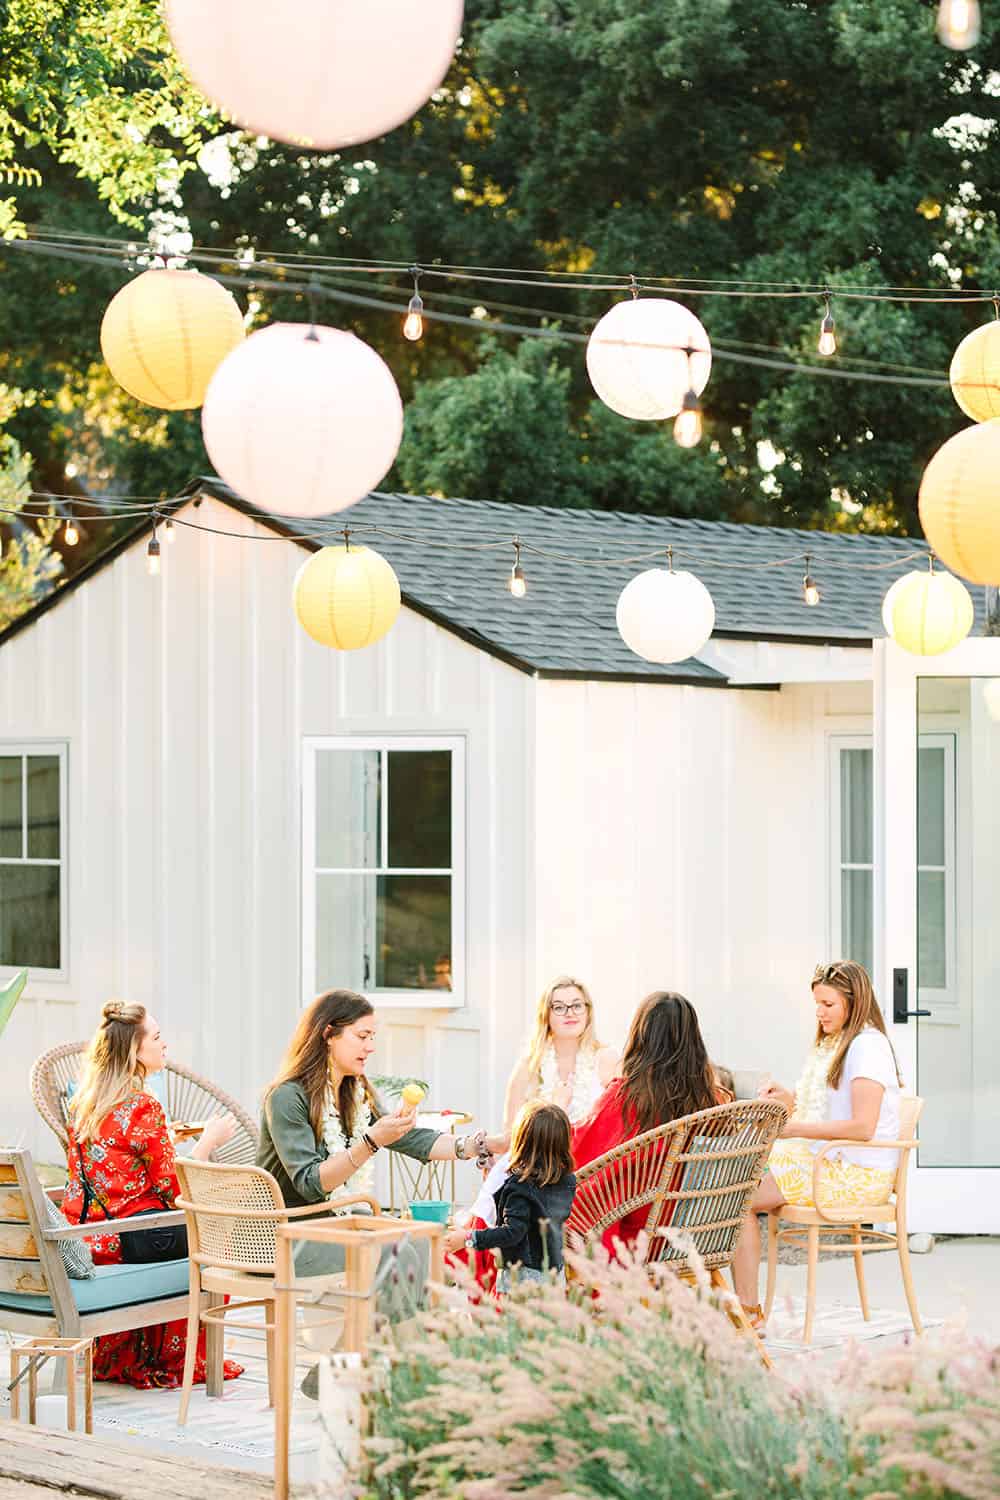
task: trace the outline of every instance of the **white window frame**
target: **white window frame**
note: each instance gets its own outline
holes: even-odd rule
[[[26,776],[26,758],[33,756],[57,757],[59,761],[59,857],[44,859],[24,857],[0,856],[0,865],[58,865],[60,869],[60,966],[56,968],[28,966],[29,978],[43,980],[64,980],[69,976],[68,847],[68,743],[64,741],[0,741],[0,757],[22,756],[22,819],[26,818],[27,803]],[[18,973],[23,966],[0,963],[0,979],[7,979]]]
[[[464,736],[402,735],[351,735],[343,736],[308,736],[303,739],[302,782],[302,1005],[313,1001],[317,944],[316,921],[316,819],[316,755],[324,750],[376,751],[384,755],[394,751],[447,751],[451,753],[451,870],[437,869],[388,869],[385,865],[388,834],[388,816],[382,818],[382,844],[378,866],[354,869],[338,867],[335,873],[375,876],[382,874],[449,874],[452,882],[451,927],[452,990],[372,989],[369,996],[381,1006],[427,1010],[460,1008],[466,1004],[466,747]]]
[[[921,732],[918,738],[918,748],[942,748],[945,752],[944,800],[945,836],[945,962],[948,985],[944,991],[920,985],[918,995],[919,1003],[933,1009],[936,1018],[946,1023],[958,1020],[957,876],[957,733],[951,730],[947,732]],[[842,870],[847,869],[873,869],[873,902],[875,898],[874,840],[872,864],[845,863],[842,858],[841,839],[841,752],[852,749],[866,749],[872,752],[874,774],[874,742],[871,734],[830,734],[829,739],[828,787],[829,823],[829,953],[839,955],[842,951]],[[878,944],[875,910],[872,927],[875,948]],[[943,867],[919,865],[917,870],[939,869]],[[913,897],[916,912],[917,892],[915,887]]]

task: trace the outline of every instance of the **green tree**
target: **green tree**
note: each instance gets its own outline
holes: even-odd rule
[[[31,493],[31,457],[22,453],[16,440],[8,439],[0,454],[0,516],[10,533],[10,539],[0,556],[0,631],[26,609],[36,602],[54,587],[62,571],[62,560],[49,546],[59,521],[52,514],[34,519],[30,525],[19,519]],[[5,398],[0,388],[0,403]]]

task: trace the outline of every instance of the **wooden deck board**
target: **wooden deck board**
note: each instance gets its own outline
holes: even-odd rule
[[[94,1500],[197,1500],[269,1500],[273,1486],[269,1478],[255,1473],[161,1455],[147,1455],[135,1444],[119,1444],[84,1435],[52,1431],[0,1419],[0,1492],[6,1500],[51,1500],[59,1494]]]

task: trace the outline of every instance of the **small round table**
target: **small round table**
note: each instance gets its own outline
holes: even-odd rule
[[[410,1201],[444,1200],[446,1196],[454,1208],[455,1200],[455,1161],[416,1162],[398,1152],[388,1151],[390,1207],[395,1211],[404,1211]],[[447,1110],[419,1112],[416,1118],[417,1127],[454,1135],[457,1128],[470,1124],[474,1117],[466,1111]],[[404,1202],[396,1204],[397,1174],[400,1191],[404,1196]],[[450,1187],[450,1193],[446,1194],[445,1187]]]

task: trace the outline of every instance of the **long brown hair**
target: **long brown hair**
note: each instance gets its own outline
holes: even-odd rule
[[[634,1115],[640,1133],[715,1105],[714,1077],[694,1007],[684,996],[672,992],[656,991],[642,1001],[632,1021],[622,1060],[621,1071],[626,1112]]]
[[[76,1139],[82,1143],[97,1135],[102,1122],[113,1109],[143,1087],[146,1071],[136,1056],[142,1043],[147,1012],[145,1006],[113,1000],[104,1004],[101,1021],[88,1047],[83,1064],[78,1088],[70,1102]]]
[[[512,1127],[509,1170],[521,1180],[537,1187],[545,1187],[559,1182],[573,1170],[571,1147],[571,1127],[568,1115],[558,1106],[538,1100],[530,1100],[521,1108]]]
[[[578,1047],[599,1050],[601,1045],[595,1034],[593,1001],[585,984],[578,979],[562,974],[552,981],[541,994],[536,1010],[534,1030],[526,1052],[527,1067],[533,1078],[540,1079],[542,1059],[546,1048],[551,1039],[550,1012],[555,993],[560,989],[572,987],[580,991],[586,1007],[586,1025],[578,1040]]]
[[[852,1042],[864,1029],[871,1027],[883,1034],[889,1042],[899,1085],[903,1085],[902,1074],[876,997],[871,979],[864,967],[851,960],[840,960],[816,967],[811,984],[812,991],[821,983],[835,989],[845,998],[847,1009],[846,1021],[837,1036],[837,1044],[827,1075],[827,1085],[835,1090],[840,1084],[847,1053]],[[822,1042],[826,1035],[817,1022],[816,1043]]]
[[[265,1105],[272,1092],[282,1083],[295,1082],[302,1086],[308,1101],[310,1122],[318,1143],[321,1138],[326,1093],[330,1082],[328,1042],[358,1020],[374,1014],[374,1008],[363,995],[347,990],[333,990],[320,995],[302,1014],[275,1077],[265,1092]],[[336,1105],[345,1137],[349,1139],[354,1130],[356,1101],[356,1077],[346,1074],[339,1084]],[[374,1096],[363,1074],[360,1081],[370,1103],[374,1103]]]

